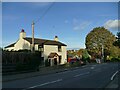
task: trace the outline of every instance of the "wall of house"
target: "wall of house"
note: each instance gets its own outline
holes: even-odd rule
[[[62,51],[57,53],[62,56],[62,59],[61,64],[63,64],[67,62],[67,53],[66,46],[61,46]]]
[[[54,45],[44,45],[44,60],[48,59],[49,54],[53,52],[56,52],[57,54],[62,56],[61,60],[61,64],[63,64],[67,61],[66,50],[66,46],[63,46],[61,47],[62,51],[60,52],[58,52],[58,46]]]
[[[17,50],[15,51],[20,50],[26,49],[30,50],[30,43],[27,41],[21,38],[21,39],[18,40],[14,46],[14,50]]]
[[[38,50],[38,44],[35,44],[35,50],[39,51]]]

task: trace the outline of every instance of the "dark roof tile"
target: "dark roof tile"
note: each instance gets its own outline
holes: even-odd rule
[[[34,38],[34,42],[35,44],[44,45],[42,44],[47,45],[55,45],[66,46],[68,46],[58,41],[50,40],[42,39]],[[23,38],[32,44],[32,38],[26,37],[27,38]]]
[[[53,45],[64,46],[68,46],[58,41],[50,40],[43,39],[35,38],[34,41],[35,44],[44,45]],[[27,38],[23,38],[32,44],[32,38],[29,37],[25,37]],[[13,47],[15,47],[13,46],[17,43],[16,42],[14,43],[9,45],[4,48]]]
[[[6,48],[11,47],[15,47],[13,46],[17,43],[12,43],[14,44],[11,44],[5,47]]]

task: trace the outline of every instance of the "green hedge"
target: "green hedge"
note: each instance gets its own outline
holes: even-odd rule
[[[11,51],[12,52],[7,51],[3,51],[2,54],[2,64],[4,65],[15,64],[16,66],[16,71],[20,71],[27,70],[36,69],[38,66],[43,64],[43,58],[41,57],[41,53],[39,52],[35,52],[33,53],[29,51],[17,51],[19,52]]]
[[[111,62],[120,62],[120,58],[111,58]]]

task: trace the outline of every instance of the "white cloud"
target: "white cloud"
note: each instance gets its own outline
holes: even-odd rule
[[[83,29],[84,29],[90,25],[92,23],[89,21],[84,21],[86,22],[82,22],[80,25],[80,28]]]
[[[105,28],[110,29],[114,29],[115,30],[119,28],[120,26],[120,20],[108,20],[104,25]]]
[[[77,19],[73,19],[73,30],[83,30],[91,24],[91,22],[89,21],[85,21],[80,23]]]

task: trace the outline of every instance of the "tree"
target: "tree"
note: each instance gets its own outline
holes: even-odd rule
[[[85,49],[79,49],[77,53],[78,56],[82,58],[83,53]]]
[[[102,52],[104,51],[104,54],[105,56],[110,55],[111,48],[113,48],[113,43],[116,39],[114,35],[109,31],[103,27],[97,27],[93,29],[86,37],[86,43],[85,41],[86,48],[89,54],[94,57],[99,58],[102,56]]]
[[[117,39],[113,44],[114,46],[118,46],[120,49],[120,32],[118,32],[117,35]]]
[[[86,49],[85,49],[82,54],[82,58],[84,62],[88,62],[86,61],[90,62],[89,59],[90,61],[90,56]]]

